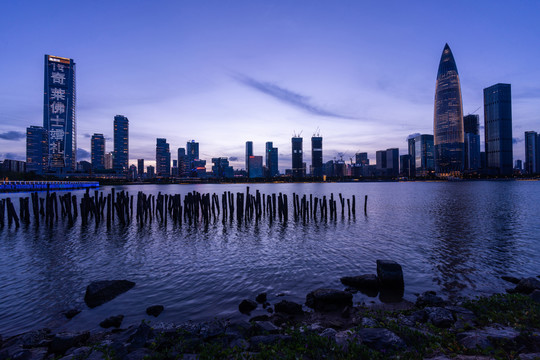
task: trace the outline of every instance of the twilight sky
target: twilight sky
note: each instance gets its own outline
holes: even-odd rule
[[[0,23],[0,158],[25,159],[25,128],[31,125],[42,125],[44,54],[73,58],[77,64],[77,133],[80,161],[90,149],[90,134],[102,133],[108,138],[106,151],[112,151],[113,117],[117,114],[128,116],[130,123],[130,164],[143,157],[149,165],[155,158],[156,137],[165,137],[171,146],[172,159],[176,159],[176,149],[193,138],[200,143],[201,158],[209,165],[212,156],[238,157],[231,165],[243,169],[244,143],[253,140],[255,155],[264,155],[264,142],[271,141],[279,148],[280,171],[290,167],[291,135],[302,131],[306,163],[310,164],[310,138],[318,127],[323,137],[324,161],[332,160],[341,151],[346,161],[358,151],[367,151],[373,163],[376,150],[399,146],[401,155],[406,153],[406,137],[413,133],[433,133],[433,105],[437,67],[444,45],[448,42],[456,60],[461,82],[464,113],[478,113],[483,126],[483,88],[502,82],[512,84],[514,160],[524,158],[524,130],[540,130],[540,49],[538,45],[540,2],[531,0],[515,2],[503,1],[241,1],[8,1],[2,4]]]

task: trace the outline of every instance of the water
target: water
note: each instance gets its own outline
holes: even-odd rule
[[[240,301],[266,291],[271,303],[279,301],[278,293],[285,293],[284,299],[303,303],[307,293],[319,287],[344,288],[339,281],[340,277],[376,272],[375,259],[392,259],[402,264],[405,278],[405,298],[414,301],[414,294],[427,290],[435,290],[447,297],[501,292],[510,285],[499,279],[500,275],[532,276],[540,274],[540,182],[510,181],[446,182],[307,184],[262,184],[250,186],[250,193],[258,189],[263,193],[283,192],[289,194],[289,206],[293,192],[318,196],[342,193],[347,198],[357,195],[357,218],[338,217],[337,221],[301,223],[294,222],[226,223],[219,221],[208,226],[174,226],[170,220],[166,227],[155,222],[142,228],[135,225],[106,227],[104,223],[97,227],[92,223],[84,228],[78,221],[73,228],[61,220],[52,228],[27,226],[0,229],[0,334],[7,336],[43,327],[65,330],[97,329],[99,322],[111,315],[125,314],[124,325],[137,323],[142,319],[170,322],[211,319],[215,317],[242,317],[237,308]],[[95,309],[88,309],[83,301],[86,286],[93,280],[128,279],[138,284],[132,290]],[[185,194],[192,190],[221,194],[225,191],[245,192],[245,185],[144,185],[114,188],[135,194],[139,190],[149,193]],[[146,316],[145,308],[156,304],[164,304],[165,310],[157,320]],[[73,307],[84,310],[69,322],[62,316],[62,312]],[[354,302],[379,301],[356,293]],[[368,195],[368,216],[363,216],[363,195]],[[15,199],[26,194],[0,194],[0,196]],[[109,192],[110,186],[99,189]]]

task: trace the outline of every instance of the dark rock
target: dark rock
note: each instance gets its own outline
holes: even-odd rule
[[[267,294],[268,293],[264,292],[259,294],[256,296],[256,302],[263,304],[264,303],[267,301]]]
[[[237,320],[230,323],[226,326],[225,334],[228,335],[234,335],[238,337],[246,337],[249,333],[251,330],[252,325],[249,323],[243,320]]]
[[[262,305],[265,310],[268,306],[272,305],[268,302],[264,302]]]
[[[300,315],[304,313],[301,305],[292,301],[282,300],[282,301],[276,304],[275,304],[274,308],[276,312],[285,313],[285,314],[294,315]]]
[[[340,280],[342,284],[358,289],[369,296],[374,297],[378,295],[379,289],[379,280],[376,274],[367,274],[365,275],[356,276],[348,277],[342,277]]]
[[[262,345],[273,345],[282,342],[292,340],[291,336],[278,334],[272,334],[270,335],[266,335],[254,336],[249,339],[251,349],[256,351],[260,349]]]
[[[271,318],[267,315],[261,315],[257,316],[250,318],[249,322],[263,321],[267,321]]]
[[[440,306],[444,304],[445,302],[441,297],[437,296],[435,291],[426,291],[418,296],[415,304],[417,307],[434,306]]]
[[[334,340],[339,347],[345,352],[348,352],[349,346],[350,344],[355,343],[359,344],[361,343],[361,339],[359,335],[350,330],[344,330],[346,331],[341,331],[337,332],[334,336]]]
[[[202,323],[199,332],[200,337],[206,340],[213,338],[225,333],[226,327],[226,323],[221,320],[213,320]]]
[[[141,322],[134,334],[130,337],[128,341],[130,344],[128,347],[128,351],[132,351],[135,349],[144,347],[147,341],[151,334],[152,330],[150,326],[146,322]]]
[[[459,306],[446,306],[445,308],[453,313],[455,319],[466,321],[473,321],[477,318],[473,311],[470,310]]]
[[[274,311],[271,307],[269,307],[265,310],[267,310],[267,312],[271,314],[275,312]]]
[[[88,307],[93,308],[103,304],[113,299],[119,295],[129,290],[135,286],[135,283],[130,281],[124,280],[106,280],[104,281],[96,281],[87,286],[86,292],[84,300]]]
[[[452,313],[450,310],[440,307],[426,307],[425,310],[428,316],[429,321],[435,326],[441,328],[450,328],[455,321]]]
[[[520,334],[520,332],[510,327],[488,327],[486,328],[469,331],[458,334],[457,339],[460,344],[469,349],[473,349],[477,347],[484,349],[489,347],[493,347],[494,343],[505,342],[511,342],[516,340]]]
[[[534,290],[530,295],[531,299],[536,302],[539,303],[540,303],[540,290]]]
[[[52,337],[50,329],[42,329],[40,330],[32,331],[24,334],[20,336],[20,343],[24,349],[28,349],[37,347],[48,346]]]
[[[19,349],[9,353],[6,358],[6,359],[13,360],[31,360],[32,358],[32,353],[30,350],[26,349],[19,348]],[[0,354],[0,358],[2,356],[1,352]]]
[[[493,346],[486,336],[482,336],[474,334],[475,335],[470,335],[459,337],[458,340],[459,344],[460,344],[466,348],[469,349],[473,350],[478,348],[483,350],[487,348],[493,347]]]
[[[80,346],[84,344],[88,340],[90,336],[90,332],[85,332],[76,334],[70,333],[60,333],[56,334],[49,345],[49,352],[54,354],[61,355],[65,353],[69,348],[76,346]]]
[[[404,287],[403,273],[401,265],[394,261],[390,260],[377,260],[377,272],[378,278],[380,282],[381,287],[386,287],[393,288]]]
[[[348,319],[351,315],[352,309],[350,306],[346,306],[341,312],[341,317]]]
[[[337,332],[335,329],[331,328],[327,328],[321,332],[320,335],[322,337],[330,338],[331,339],[335,339]]]
[[[146,311],[147,314],[156,317],[158,317],[164,309],[164,306],[162,305],[155,305],[147,308]]]
[[[268,321],[259,321],[257,322],[256,323],[256,327],[259,332],[263,334],[267,333],[271,334],[275,334],[279,332],[280,328],[276,326],[272,323]]]
[[[243,350],[247,350],[249,347],[249,342],[246,340],[242,338],[236,338],[229,343],[229,347],[233,349]]]
[[[118,315],[116,316],[112,316],[108,318],[101,322],[100,323],[99,325],[104,328],[108,328],[113,327],[118,328],[120,327],[124,317],[124,315]]]
[[[363,317],[360,322],[362,326],[367,328],[368,327],[374,327],[378,326],[378,322],[374,319],[366,317]]]
[[[358,330],[358,334],[364,344],[371,348],[379,351],[389,349],[401,349],[406,346],[405,342],[398,336],[390,330],[382,328],[366,328]]]
[[[279,293],[275,296],[277,297],[281,297],[285,296],[285,293]]]
[[[526,294],[530,294],[535,290],[540,290],[540,280],[537,279],[533,277],[528,277],[530,278],[525,278],[520,280],[520,281],[516,286],[515,288],[508,292]]]
[[[519,355],[519,360],[536,360],[540,359],[540,353],[526,353],[528,354],[523,353]]]
[[[143,348],[140,348],[128,354],[124,359],[125,360],[141,360],[150,357],[151,353],[152,354],[151,350]]]
[[[252,311],[257,308],[257,303],[254,301],[248,299],[244,299],[239,305],[239,311],[244,314],[248,314]]]
[[[521,279],[516,277],[510,276],[501,276],[501,279],[514,284],[518,284],[519,283]]]
[[[71,309],[66,311],[62,314],[68,319],[71,319],[77,315],[82,311],[78,309]]]
[[[348,292],[332,289],[321,288],[311,292],[306,296],[306,304],[307,306],[316,310],[325,311],[341,310],[347,306],[352,306],[352,294],[348,293]]]

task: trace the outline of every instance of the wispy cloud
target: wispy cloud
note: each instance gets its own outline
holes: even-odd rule
[[[90,152],[89,152],[86,150],[81,148],[77,148],[77,158],[80,162],[80,160],[85,160],[90,158],[91,156]]]
[[[307,96],[298,93],[279,86],[273,83],[260,81],[242,74],[235,73],[231,76],[240,83],[246,86],[272,97],[282,102],[319,116],[332,117],[346,119],[356,119],[354,117],[334,112],[323,108],[316,105],[311,102],[311,98]]]
[[[513,144],[517,144],[525,140],[522,138],[514,138],[516,137],[512,138],[512,142]]]
[[[27,135],[23,132],[15,131],[7,131],[9,132],[0,133],[0,139],[6,140],[17,141],[25,138],[26,136]]]

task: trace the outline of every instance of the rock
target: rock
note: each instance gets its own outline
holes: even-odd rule
[[[365,317],[363,317],[361,321],[361,325],[366,328],[369,327],[374,327],[378,326],[378,325],[377,321],[371,318]]]
[[[519,355],[519,359],[522,360],[536,360],[540,359],[540,353],[531,353],[525,354],[523,353]]]
[[[501,276],[501,279],[514,284],[518,284],[519,283],[521,279],[517,278],[518,277],[508,276]]]
[[[68,319],[71,319],[77,315],[82,311],[78,309],[70,309],[66,311],[62,314]]]
[[[130,337],[128,341],[130,344],[128,347],[128,351],[132,351],[137,348],[143,348],[151,334],[152,330],[150,326],[145,322],[143,321],[138,327],[134,334]]]
[[[274,311],[271,307],[269,307],[265,310],[267,310],[267,312],[271,314],[275,312]]]
[[[128,354],[124,359],[125,360],[141,360],[147,358],[149,358],[151,354],[151,350],[143,348],[140,348]]]
[[[264,303],[267,301],[267,294],[268,293],[264,292],[259,294],[256,296],[256,302],[263,304]]]
[[[485,349],[489,347],[493,347],[493,343],[502,342],[515,341],[520,334],[518,331],[510,327],[494,327],[487,327],[483,329],[479,329],[465,332],[458,334],[458,342],[468,349],[473,349],[477,347],[481,349]]]
[[[426,311],[429,321],[435,326],[441,328],[450,328],[455,321],[453,315],[451,311],[447,309],[439,307],[426,307],[424,310]]]
[[[374,297],[378,295],[379,289],[379,280],[376,274],[367,274],[365,275],[356,276],[348,277],[342,277],[340,280],[344,285],[352,287],[361,291],[369,296]]]
[[[365,328],[358,330],[358,334],[363,344],[364,344],[371,348],[379,351],[389,349],[401,349],[406,346],[405,342],[398,336],[390,330],[382,328]]]
[[[403,288],[404,284],[402,268],[397,262],[390,260],[377,260],[377,273],[378,277],[381,287],[394,288]]]
[[[263,321],[267,321],[271,318],[267,315],[261,315],[257,316],[250,318],[249,322]]]
[[[96,281],[87,286],[86,292],[84,300],[88,307],[93,308],[103,304],[113,299],[119,295],[129,290],[135,286],[135,283],[127,280],[107,280],[103,281]]]
[[[417,307],[434,306],[440,306],[444,304],[445,303],[443,299],[441,297],[437,296],[435,291],[426,291],[418,296],[415,304]]]
[[[246,340],[242,338],[236,338],[229,343],[229,347],[234,349],[235,348],[241,350],[247,350],[249,347],[249,342]]]
[[[284,341],[288,341],[292,339],[291,336],[286,335],[274,334],[270,334],[272,335],[268,335],[254,336],[249,339],[250,344],[250,348],[253,350],[260,350],[261,345],[271,345],[279,343]]]
[[[335,329],[331,328],[327,328],[321,332],[320,335],[322,337],[331,338],[329,339],[334,339],[337,332]]]
[[[301,305],[292,301],[282,300],[281,302],[277,303],[274,307],[276,312],[285,313],[285,314],[294,315],[300,315],[304,313]]]
[[[225,333],[226,328],[226,324],[223,320],[215,320],[209,321],[202,323],[199,332],[200,337],[206,340],[213,338]]]
[[[32,353],[30,350],[26,349],[19,348],[16,350],[8,353],[5,359],[14,360],[31,360],[32,358]],[[0,357],[2,357],[4,353],[0,353]]]
[[[334,339],[337,345],[338,345],[342,348],[344,352],[348,352],[348,348],[351,343],[361,343],[361,340],[359,336],[355,333],[350,330],[346,330],[344,331],[336,332]]]
[[[108,328],[113,327],[118,328],[120,327],[124,317],[124,315],[118,315],[116,316],[112,316],[108,318],[101,322],[100,323],[99,325],[104,328]]]
[[[239,305],[239,311],[244,314],[248,314],[252,311],[257,308],[257,303],[251,300],[247,299],[244,299]]]
[[[146,311],[147,314],[156,317],[158,317],[164,309],[164,306],[162,305],[155,305],[147,308]]]
[[[268,321],[258,321],[257,323],[256,321],[256,326],[259,331],[259,332],[264,333],[275,334],[279,332],[280,328],[276,326],[272,323]]]
[[[252,325],[246,321],[242,320],[237,320],[230,323],[226,326],[225,333],[227,335],[232,335],[238,337],[244,337],[250,332]]]
[[[540,290],[536,289],[538,290],[534,290],[530,295],[531,299],[536,302],[539,303],[540,303]]]
[[[347,292],[333,289],[320,288],[316,290],[309,293],[306,297],[306,305],[311,308],[321,311],[326,311],[341,310],[347,306],[352,306],[352,294]]]
[[[85,332],[76,334],[70,333],[60,333],[56,334],[49,345],[49,352],[54,354],[61,355],[65,353],[69,348],[76,346],[80,346],[84,344],[88,340],[90,336],[90,332]]]
[[[514,289],[507,290],[507,292],[512,293],[530,294],[535,290],[540,290],[540,280],[537,279],[533,277],[531,277],[527,278],[521,279]]]
[[[42,330],[31,331],[20,336],[19,340],[23,348],[28,349],[38,347],[48,346],[52,337],[50,329],[40,329]]]

